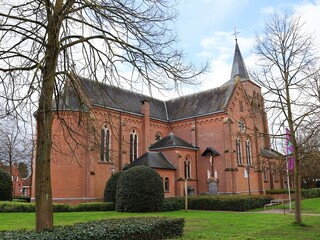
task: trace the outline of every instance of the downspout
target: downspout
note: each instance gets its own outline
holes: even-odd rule
[[[196,169],[196,180],[197,192],[197,196],[199,193],[199,186],[198,171],[198,158],[199,160],[198,156],[199,152],[198,150],[195,155]],[[194,118],[194,122],[195,130],[194,128],[195,134],[195,147],[199,146],[198,145],[198,140],[197,125],[197,119],[196,117]]]

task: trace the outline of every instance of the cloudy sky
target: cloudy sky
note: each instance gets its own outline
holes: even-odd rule
[[[178,6],[179,15],[176,23],[178,33],[180,40],[180,46],[186,54],[189,61],[198,64],[209,62],[210,66],[209,72],[202,76],[203,83],[195,89],[190,87],[183,90],[183,94],[187,94],[219,86],[225,82],[230,78],[232,60],[234,51],[235,39],[233,34],[235,30],[240,33],[238,35],[238,43],[248,69],[254,68],[253,44],[254,44],[256,35],[263,31],[265,22],[268,18],[273,10],[283,10],[291,13],[300,14],[303,22],[305,22],[309,32],[314,32],[317,40],[320,44],[320,0],[181,0]]]

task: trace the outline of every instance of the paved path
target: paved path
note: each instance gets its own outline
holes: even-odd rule
[[[254,212],[256,213],[273,214],[295,214],[295,210],[294,209],[290,210],[289,209],[285,209],[285,212],[284,209],[268,209],[260,212]],[[302,213],[302,215],[315,216],[320,216],[320,214],[304,213]]]

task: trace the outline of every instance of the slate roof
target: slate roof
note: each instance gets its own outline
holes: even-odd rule
[[[233,80],[235,76],[239,75],[242,82],[243,81],[250,80],[249,75],[246,68],[245,63],[242,56],[240,49],[237,42],[236,41],[234,57],[233,62],[231,74],[230,79]]]
[[[272,149],[261,149],[260,154],[261,156],[269,158],[279,158],[284,156],[280,153]]]
[[[152,168],[161,169],[169,169],[176,170],[176,167],[160,152],[147,152],[145,153],[134,161],[124,167],[123,169],[126,170],[132,167],[137,166],[142,166],[140,165],[147,166]]]
[[[220,155],[216,150],[211,147],[207,147],[205,151],[200,155],[203,156],[207,156],[209,154],[212,156],[216,156]]]
[[[65,92],[65,98],[58,99],[59,105],[59,109],[82,110],[86,110],[86,105],[94,105],[114,109],[120,111],[141,115],[141,101],[148,100],[150,103],[150,118],[157,119],[164,121],[176,121],[189,118],[212,114],[224,111],[226,108],[234,89],[236,83],[233,77],[239,74],[241,81],[250,79],[244,62],[237,42],[236,41],[234,57],[231,74],[231,79],[220,87],[181,97],[165,101],[160,100],[149,96],[124,89],[83,78],[78,77],[79,85],[81,90],[87,98],[87,103],[81,105],[75,90],[67,84],[69,86]]]
[[[181,148],[185,148],[189,149],[198,150],[198,147],[196,147],[182,139],[176,136],[171,132],[169,135],[163,138],[152,145],[151,145],[149,149],[152,150],[158,150],[172,148],[177,148],[177,147]]]
[[[141,115],[141,101],[146,100],[150,102],[150,117],[156,119],[167,121],[173,121],[193,117],[211,114],[217,112],[224,111],[227,106],[230,97],[233,91],[235,83],[226,84],[220,87],[166,101],[164,101],[145,95],[109,85],[104,84],[83,78],[79,78],[82,90],[86,95],[91,105],[94,105],[130,113]],[[80,104],[80,101],[74,89],[70,87],[64,92],[65,98],[59,99],[59,110],[83,110],[84,106]]]
[[[165,102],[145,95],[124,89],[114,86],[109,85],[83,78],[78,78],[81,89],[87,97],[91,105],[101,106],[102,107],[114,109],[135,114],[141,115],[141,101],[148,100],[150,103],[150,113],[153,118],[164,120],[167,120],[167,117],[165,109]],[[60,109],[67,109],[76,110],[81,109],[79,99],[76,94],[74,89],[69,84],[69,89],[65,93],[67,100],[62,101],[63,99],[60,100]]]

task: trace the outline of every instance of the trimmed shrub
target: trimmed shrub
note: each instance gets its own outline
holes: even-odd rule
[[[116,192],[118,181],[122,173],[123,172],[117,172],[112,175],[111,176],[107,182],[105,187],[104,194],[104,201],[107,202],[111,202],[115,203],[116,199]]]
[[[35,205],[32,203],[15,202],[11,202],[8,201],[4,202],[0,202],[0,212],[35,212]]]
[[[11,201],[12,199],[12,181],[10,176],[11,175],[1,169],[0,170],[0,201]]]
[[[273,199],[271,196],[259,196],[237,195],[221,195],[217,196],[212,196],[190,197],[188,200],[188,208],[195,210],[210,210],[231,211],[246,211],[251,209],[258,208],[262,207]]]
[[[152,212],[161,211],[163,206],[164,198],[163,182],[159,174],[153,169],[149,167],[143,166],[137,166],[129,169],[123,172],[120,177],[118,182],[116,194],[116,199],[115,210],[121,212]]]
[[[170,211],[180,210],[185,208],[184,201],[185,201],[183,197],[169,197],[171,198],[166,198],[164,199],[164,203],[161,211],[165,212]]]
[[[288,192],[288,189],[273,189],[271,190],[266,190],[266,194],[270,195],[283,194],[288,194],[289,190]],[[295,189],[290,189],[290,193],[295,193]]]
[[[79,212],[82,211],[113,211],[115,210],[114,203],[110,202],[89,202],[87,203],[81,203],[76,205],[71,208],[71,211]]]
[[[53,212],[68,212],[72,211],[73,206],[69,205],[71,204],[66,204],[56,203],[54,204],[53,205]]]
[[[39,233],[32,231],[22,231],[0,232],[0,239],[5,240],[12,240],[29,239],[40,240],[44,239],[48,240],[57,239],[88,239],[103,240],[107,239],[114,240],[120,240],[124,239],[129,240],[147,240],[152,239],[157,240],[180,237],[183,235],[184,219],[178,218],[173,219],[167,218],[158,218],[148,217],[146,218],[137,218],[115,219],[88,222],[84,223],[78,223],[71,226],[63,226],[55,228],[51,232],[46,231]]]
[[[69,204],[60,204],[54,203],[53,206],[53,211],[56,212],[70,212],[91,211],[114,211],[115,208],[113,203],[109,202],[91,202],[89,203],[82,203],[74,206]],[[35,212],[35,204],[33,203],[14,202],[6,201],[5,201],[0,203],[0,212]]]
[[[316,198],[320,197],[320,188],[314,188],[310,189],[303,189],[301,190],[301,194],[302,198]]]

